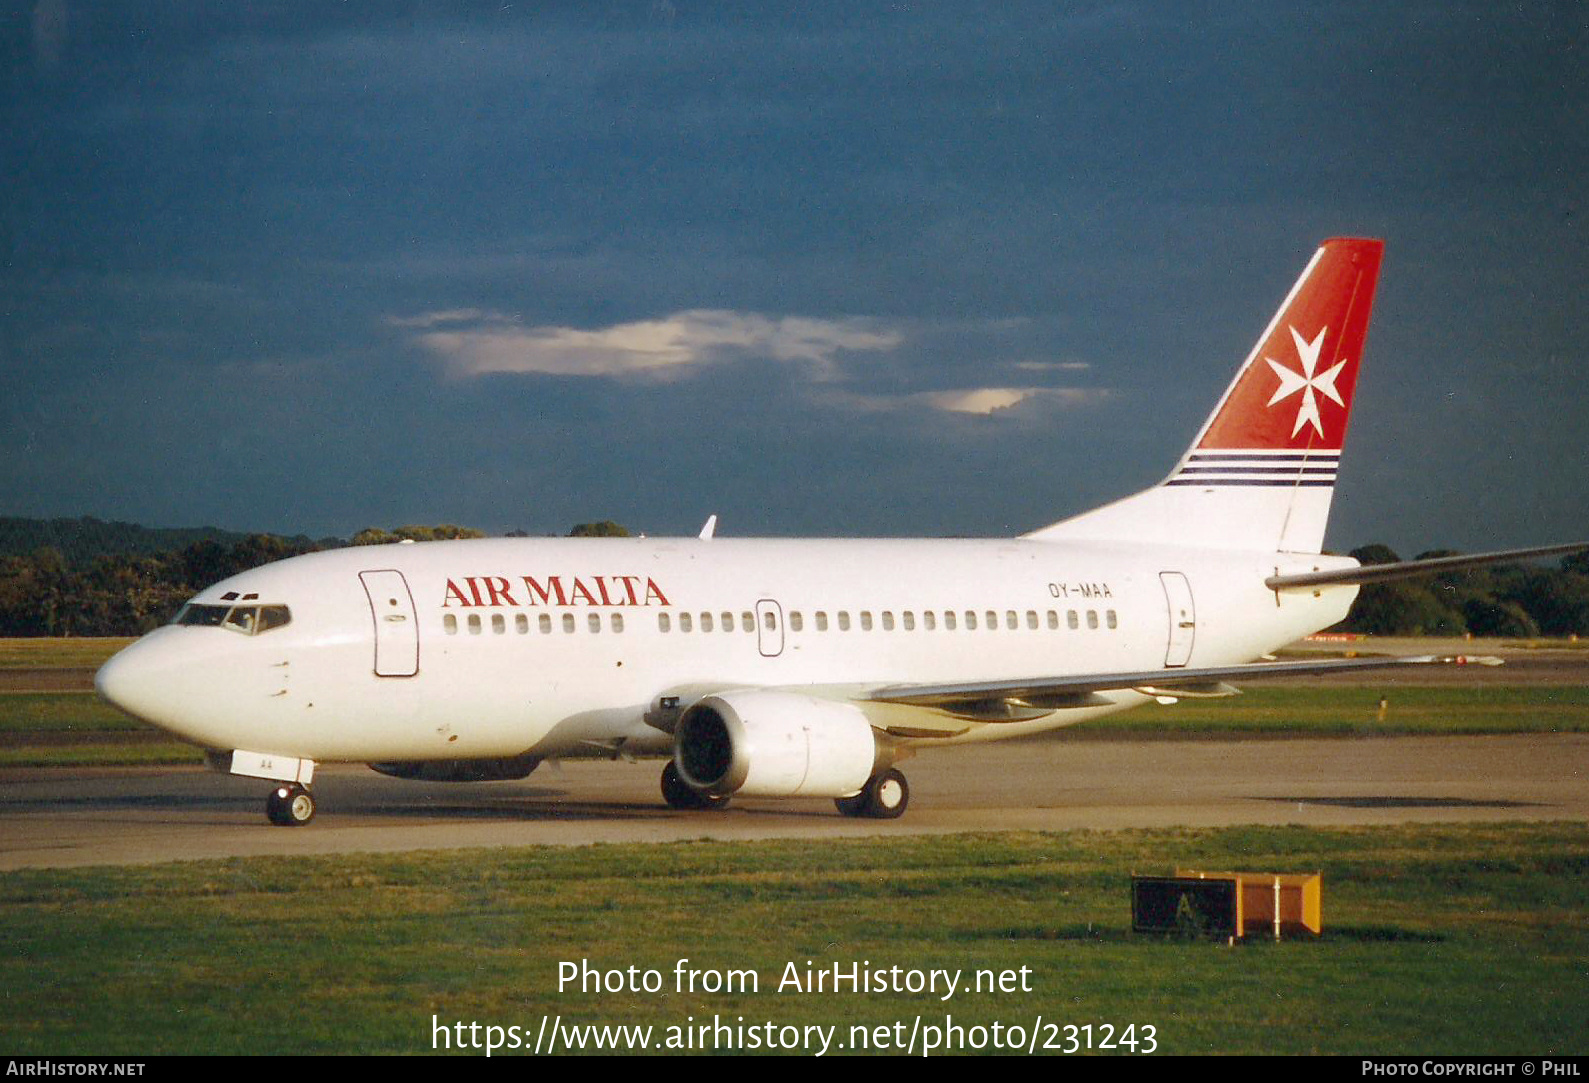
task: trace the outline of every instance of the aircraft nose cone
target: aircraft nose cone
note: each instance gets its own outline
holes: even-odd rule
[[[154,721],[157,682],[154,667],[148,663],[147,652],[140,652],[136,644],[119,652],[100,667],[95,676],[95,689],[100,698],[128,714],[146,721]]]

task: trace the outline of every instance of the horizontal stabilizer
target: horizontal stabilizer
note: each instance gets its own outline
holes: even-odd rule
[[[943,709],[952,713],[967,712],[984,721],[1025,721],[1032,715],[1014,711],[1009,718],[997,718],[986,706],[995,701],[1015,701],[1036,706],[1062,703],[1063,697],[1087,697],[1104,691],[1137,691],[1154,696],[1206,694],[1216,682],[1313,676],[1406,665],[1461,664],[1500,665],[1500,658],[1463,656],[1381,656],[1366,658],[1248,664],[1219,667],[1164,669],[1124,673],[932,685],[894,685],[873,690],[868,698],[875,701]]]
[[[1542,547],[1453,556],[1303,573],[1271,576],[1265,579],[1265,586],[1272,590],[1279,590],[1327,585],[1376,583],[1503,562],[1566,554],[1589,549],[1589,541]]]

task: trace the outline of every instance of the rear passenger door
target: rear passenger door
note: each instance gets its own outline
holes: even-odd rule
[[[1194,602],[1189,582],[1184,573],[1166,571],[1159,573],[1166,599],[1169,624],[1165,665],[1169,668],[1182,667],[1188,664],[1194,647],[1196,627]]]

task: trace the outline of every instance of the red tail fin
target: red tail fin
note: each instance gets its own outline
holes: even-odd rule
[[[1383,241],[1364,239],[1332,239],[1324,242],[1283,304],[1193,446],[1194,450],[1340,450],[1343,445],[1383,252]]]
[[[1181,545],[1317,553],[1321,549],[1383,253],[1381,240],[1331,239],[1320,246],[1175,470],[1157,487],[1032,533],[1031,537],[1171,541]]]

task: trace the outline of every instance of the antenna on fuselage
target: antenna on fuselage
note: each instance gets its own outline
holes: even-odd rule
[[[698,535],[699,540],[711,540],[714,536],[718,517],[715,513],[709,516]]]

